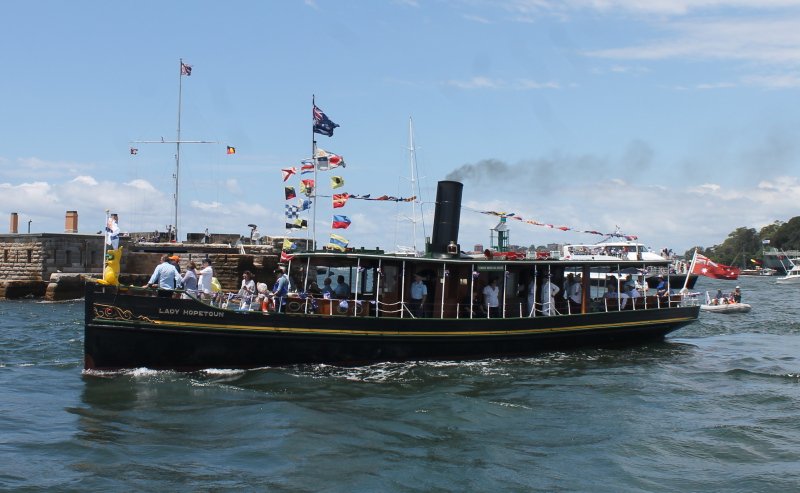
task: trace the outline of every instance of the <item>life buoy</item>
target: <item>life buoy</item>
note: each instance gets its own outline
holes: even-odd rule
[[[357,315],[362,315],[364,311],[363,303],[355,303],[354,308],[354,314]]]
[[[336,310],[337,313],[342,315],[347,314],[349,310],[349,306],[347,305],[338,304]]]
[[[286,312],[289,313],[298,313],[302,311],[302,304],[296,301],[292,301],[286,304]]]

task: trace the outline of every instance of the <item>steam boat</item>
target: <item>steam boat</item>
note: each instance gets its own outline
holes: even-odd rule
[[[295,254],[285,268],[297,291],[275,299],[265,310],[255,302],[252,309],[237,309],[191,295],[181,298],[156,297],[152,290],[130,286],[87,284],[85,302],[85,369],[151,368],[156,369],[248,368],[302,363],[359,364],[368,362],[522,356],[545,350],[560,350],[584,346],[599,347],[627,345],[663,339],[665,335],[697,319],[700,305],[677,294],[619,297],[622,279],[605,274],[605,285],[593,285],[593,275],[669,266],[668,259],[617,258],[589,259],[475,259],[461,253],[458,244],[462,183],[445,181],[438,183],[433,235],[425,257],[385,253],[379,250],[313,251]],[[341,276],[349,287],[349,295],[330,298],[301,289],[315,281],[321,287],[325,278]],[[578,279],[575,299],[541,296],[550,282],[563,287],[567,278]],[[424,303],[411,299],[411,284],[418,275],[428,291]],[[497,306],[487,305],[481,294],[492,282],[498,289]]]

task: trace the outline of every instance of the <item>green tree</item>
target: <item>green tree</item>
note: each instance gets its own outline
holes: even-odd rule
[[[800,216],[797,216],[782,224],[775,230],[770,239],[770,245],[781,250],[796,250],[800,249]]]
[[[712,253],[708,256],[713,260],[727,265],[744,266],[748,266],[749,259],[754,257],[760,254],[761,244],[759,236],[754,228],[739,227],[729,234],[728,238],[721,244],[711,248]]]

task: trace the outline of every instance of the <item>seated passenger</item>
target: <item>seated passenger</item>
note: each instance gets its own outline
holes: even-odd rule
[[[669,291],[668,284],[663,275],[659,275],[658,278],[659,281],[656,288],[657,295],[660,297],[664,297],[670,295]]]
[[[603,297],[610,299],[619,299],[619,308],[624,309],[627,303],[629,295],[625,293],[619,293],[617,290],[616,285],[612,284],[608,286],[608,290]]]
[[[321,294],[327,299],[331,298],[333,295],[334,291],[332,287],[331,288],[332,281],[330,277],[328,277],[324,280],[324,284],[321,290]]]
[[[340,299],[346,299],[350,297],[351,291],[350,286],[346,283],[343,275],[339,275],[337,278],[337,285],[334,290],[334,294],[335,298]]]

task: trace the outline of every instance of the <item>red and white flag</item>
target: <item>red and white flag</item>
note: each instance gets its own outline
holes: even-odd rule
[[[740,271],[738,267],[729,266],[715,262],[701,254],[695,252],[695,259],[694,266],[692,269],[692,274],[701,275],[717,279],[734,280],[738,279]]]
[[[192,71],[192,66],[185,63],[181,61],[181,75],[190,76]]]
[[[288,178],[295,174],[297,170],[296,169],[295,167],[293,167],[289,168],[281,169],[283,180],[285,183],[288,179]]]

